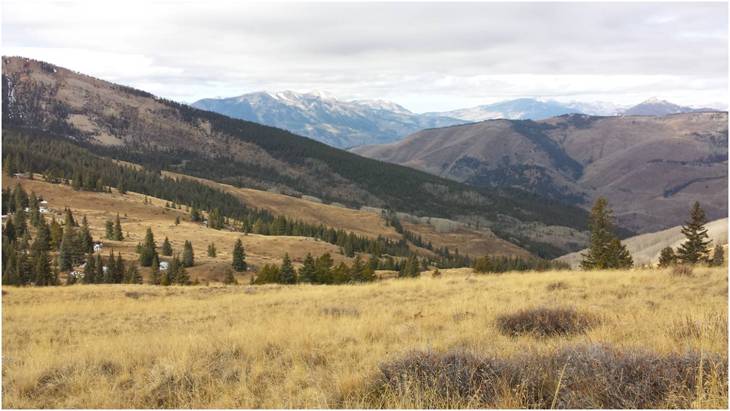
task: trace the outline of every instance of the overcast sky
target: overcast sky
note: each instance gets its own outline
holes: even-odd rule
[[[454,109],[519,97],[532,97],[582,101],[603,100],[627,105],[655,96],[686,105],[728,107],[728,12],[726,3],[474,3],[447,4],[433,3],[293,3],[151,1],[133,4],[128,1],[51,2],[3,0],[2,5],[2,54],[32,57],[183,102],[191,102],[204,97],[231,96],[259,90],[327,91],[342,99],[388,99],[417,112]]]

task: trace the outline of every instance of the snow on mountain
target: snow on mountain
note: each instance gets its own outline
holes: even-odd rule
[[[490,104],[444,112],[436,113],[426,113],[427,115],[451,117],[469,121],[482,121],[492,119],[525,119],[538,120],[570,113],[582,113],[582,111],[559,102],[550,100],[540,100],[528,98],[517,99]]]
[[[232,98],[208,99],[199,100],[191,105],[197,108],[212,111],[232,117],[260,123],[285,129],[339,148],[348,148],[363,145],[386,143],[398,140],[407,135],[426,128],[440,127],[462,123],[462,120],[440,116],[426,116],[413,113],[398,104],[383,100],[362,100],[348,101],[338,100],[328,93],[320,92],[300,93],[292,91],[256,92]]]

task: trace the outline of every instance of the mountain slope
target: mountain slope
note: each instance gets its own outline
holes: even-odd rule
[[[386,207],[414,215],[446,218],[486,227],[501,237],[545,256],[580,247],[580,241],[558,244],[544,239],[542,233],[559,228],[577,234],[586,230],[586,212],[513,189],[485,189],[475,188],[408,168],[364,158],[282,130],[228,117],[157,98],[148,93],[96,79],[46,63],[20,58],[3,58],[3,127],[39,129],[68,138],[98,154],[143,165],[149,169],[168,170],[238,186],[276,191],[294,196],[311,195],[327,202],[338,202],[353,207],[369,206]],[[536,230],[521,230],[523,224],[536,225]]]
[[[685,240],[684,236],[681,232],[681,225],[660,231],[636,236],[623,240],[631,254],[635,265],[652,265],[657,263],[662,249],[666,247],[671,247],[676,250]],[[707,223],[708,235],[712,242],[711,246],[728,244],[728,218],[724,218]],[[582,258],[581,256],[586,250],[581,251],[568,254],[557,258],[557,260],[566,262],[574,268],[578,267]]]
[[[471,124],[422,131],[394,144],[358,148],[353,151],[369,157],[413,167],[441,176],[483,187],[517,187],[546,196],[587,207],[599,196],[607,197],[615,211],[620,224],[638,232],[656,231],[681,223],[690,202],[700,200],[711,218],[727,216],[727,112],[681,114],[663,117],[593,117],[582,115],[567,115],[536,122],[530,121],[494,120]]]
[[[442,116],[422,116],[411,112],[397,104],[380,100],[344,101],[320,94],[285,91],[277,93],[259,92],[230,98],[204,99],[194,102],[192,106],[200,109],[212,111],[231,117],[255,122],[285,129],[297,134],[309,137],[335,147],[346,148],[367,144],[385,143],[397,140],[409,134],[422,129],[462,123],[464,121]]]
[[[690,107],[682,106],[663,100],[655,98],[651,98],[639,104],[624,110],[621,114],[629,116],[664,116],[681,113],[718,111],[714,109],[704,108],[697,109]]]
[[[444,112],[432,113],[426,113],[427,116],[442,117],[447,117],[470,121],[481,121],[491,119],[527,119],[538,120],[560,115],[571,113],[581,113],[578,108],[567,105],[554,101],[544,101],[527,98],[523,98],[490,104]]]

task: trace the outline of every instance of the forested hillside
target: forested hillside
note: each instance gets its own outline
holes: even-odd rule
[[[46,63],[20,58],[3,58],[3,105],[4,127],[41,129],[67,138],[97,154],[141,164],[151,170],[170,170],[240,186],[280,191],[294,196],[311,195],[328,202],[338,202],[354,207],[366,205],[392,209],[417,215],[449,218],[487,227],[499,235],[543,256],[553,256],[580,246],[574,243],[555,244],[542,234],[552,225],[580,231],[585,231],[586,213],[582,210],[517,190],[475,188],[408,168],[364,158],[279,129],[235,119],[157,98],[145,92],[99,80]],[[523,230],[525,224],[532,224],[545,230]]]

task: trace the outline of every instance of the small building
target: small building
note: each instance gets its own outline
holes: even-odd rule
[[[41,200],[39,203],[39,205],[43,206],[47,206],[48,205],[48,201],[44,200]]]
[[[84,278],[84,273],[85,272],[81,271],[74,270],[69,273],[69,276],[75,278],[76,280],[80,280]]]
[[[167,271],[169,268],[169,263],[164,261],[161,261],[159,265],[159,270],[162,271]]]
[[[103,266],[102,269],[103,273],[106,274],[107,274],[108,270],[108,266]]]
[[[95,243],[93,246],[93,248],[94,252],[98,252],[102,251],[103,247],[102,243]]]
[[[43,214],[45,214],[49,212],[48,208],[44,207],[45,206],[40,206],[39,208],[39,212]]]

